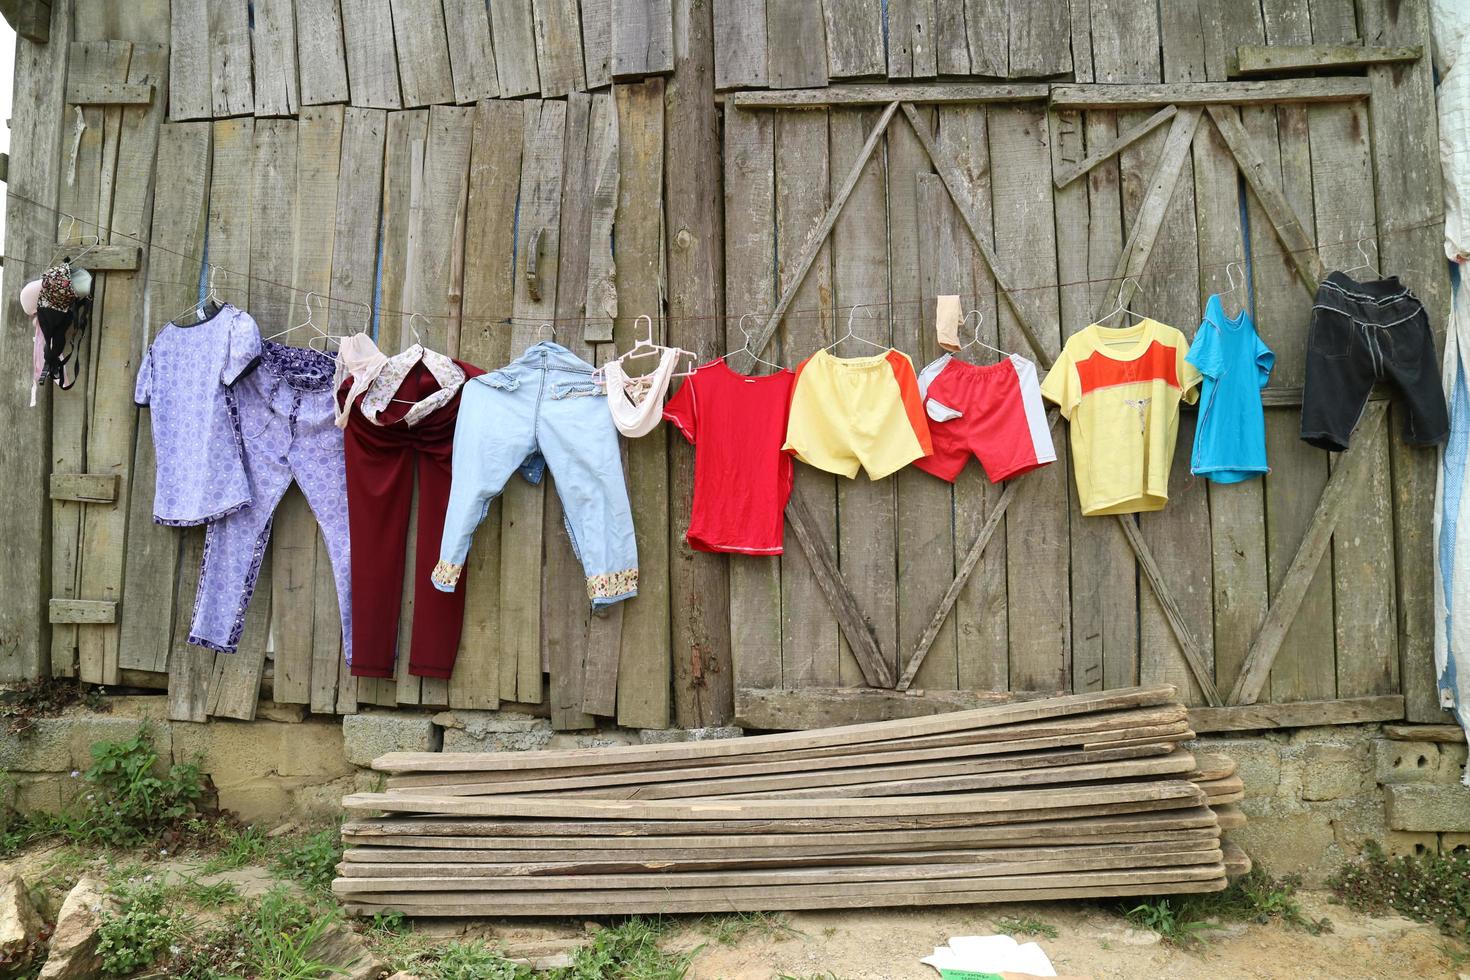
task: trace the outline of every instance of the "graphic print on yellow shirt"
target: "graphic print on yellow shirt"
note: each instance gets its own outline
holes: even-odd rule
[[[1069,421],[1074,468],[1082,513],[1085,517],[1161,510],[1168,500],[1168,481],[1177,436],[1181,401],[1195,402],[1202,375],[1185,358],[1189,343],[1179,330],[1147,318],[1128,328],[1105,328],[1094,323],[1071,337],[1041,386],[1042,395],[1056,404]]]

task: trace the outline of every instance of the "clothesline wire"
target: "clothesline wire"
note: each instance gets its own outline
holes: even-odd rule
[[[205,255],[178,251],[148,240],[109,229],[99,223],[11,191],[7,192],[7,201],[17,201],[75,223],[97,228],[97,238],[106,230],[111,245],[119,244],[114,238],[199,263],[202,269],[210,268],[235,280],[270,286],[303,296],[312,292],[328,306],[345,306],[376,314],[377,318],[420,316],[433,320],[454,321],[463,324],[503,324],[508,325],[571,324],[606,321],[607,317],[501,316],[426,313],[410,310],[392,310],[326,292],[236,271],[217,263],[208,262]],[[1297,250],[1275,249],[1271,254],[1283,256],[1372,242],[1376,245],[1383,240],[1432,227],[1443,223],[1443,212],[1421,222],[1385,229],[1377,234],[1318,243],[1311,248]],[[802,319],[811,316],[826,316],[862,309],[891,311],[907,307],[922,307],[936,298],[931,296],[913,300],[878,300],[850,305],[786,309],[783,319]],[[1120,282],[1139,275],[1126,274],[1014,287],[1008,292],[1016,294]],[[1223,271],[1230,262],[1244,263],[1247,257],[1243,254],[1228,258],[1226,262],[1144,270],[1143,277],[1189,272]],[[693,314],[652,317],[662,324],[737,319],[740,314]],[[145,284],[198,287],[199,279],[185,281],[144,277]],[[50,265],[25,257],[18,262],[26,269],[42,270]],[[1294,268],[1283,267],[1281,279],[1287,281],[1297,278]],[[988,294],[961,294],[963,299],[977,301],[988,298]],[[1000,288],[995,287],[995,301],[998,307],[1003,301]],[[1253,269],[1251,283],[1265,279]],[[769,316],[769,312],[741,311],[761,317]],[[6,255],[6,263],[13,263],[17,257]]]

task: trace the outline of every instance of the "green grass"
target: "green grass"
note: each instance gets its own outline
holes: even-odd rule
[[[1332,929],[1329,920],[1312,921],[1305,916],[1294,896],[1301,883],[1297,876],[1274,877],[1258,867],[1233,883],[1223,892],[1148,899],[1123,907],[1124,915],[1133,926],[1157,931],[1166,942],[1177,945],[1191,945],[1205,939],[1209,931],[1218,927],[1221,920],[1265,923],[1274,920],[1315,934]]]
[[[190,929],[192,923],[172,906],[170,892],[161,881],[149,880],[140,883],[118,887],[111,891],[119,906],[115,912],[104,913],[99,933],[98,953],[101,957],[103,971],[109,975],[126,976],[156,963],[170,947],[178,944]]]
[[[297,882],[310,891],[319,895],[330,895],[330,886],[343,853],[343,847],[339,828],[332,827],[296,838],[286,839],[284,848],[274,863],[274,870],[280,876]]]
[[[616,926],[602,929],[593,934],[592,943],[575,953],[571,966],[548,974],[549,980],[683,980],[698,949],[679,954],[664,952],[658,945],[670,926],[661,920],[633,917]]]
[[[221,850],[202,866],[201,873],[208,875],[236,869],[261,861],[268,852],[269,840],[261,831],[249,826],[239,829],[220,825],[212,829],[217,839],[223,846]]]
[[[321,980],[344,973],[338,966],[321,962],[308,954],[313,944],[342,918],[336,908],[303,900],[283,886],[243,905],[232,917],[202,936],[192,935],[174,947],[165,967],[165,975],[182,980],[246,980],[269,977],[275,980]]]
[[[732,946],[747,938],[753,937],[769,941],[781,941],[801,935],[789,922],[785,915],[779,913],[759,912],[742,912],[721,916],[707,916],[700,920],[700,930],[724,946]]]
[[[995,928],[998,933],[1009,935],[1016,938],[1037,937],[1056,939],[1059,934],[1055,927],[1039,919],[1028,916],[1019,917],[1003,916],[995,919]]]
[[[1361,860],[1343,866],[1327,882],[1338,898],[1352,909],[1369,914],[1383,914],[1390,909],[1416,921],[1434,924],[1446,935],[1463,942],[1470,942],[1470,853],[1395,857],[1388,857],[1377,843],[1370,842]]]

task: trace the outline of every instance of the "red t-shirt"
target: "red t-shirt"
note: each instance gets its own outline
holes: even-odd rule
[[[782,451],[795,375],[787,369],[765,377],[736,374],[721,358],[701,366],[665,406],[663,414],[695,447],[693,503],[686,539],[694,550],[779,556],[783,550],[783,513],[794,481],[791,456]]]

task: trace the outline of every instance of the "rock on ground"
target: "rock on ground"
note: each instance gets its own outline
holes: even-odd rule
[[[43,921],[31,902],[24,882],[13,869],[4,869],[0,874],[0,948],[14,944],[24,944],[27,940],[36,936],[43,927]]]
[[[98,952],[99,933],[103,912],[114,907],[106,892],[106,884],[100,877],[87,873],[74,886],[63,902],[51,940],[47,959],[37,980],[90,980],[101,975],[101,958]]]
[[[377,980],[383,971],[383,966],[364,945],[358,935],[345,922],[338,922],[325,931],[306,951],[309,958],[344,972],[335,975],[351,980]]]

